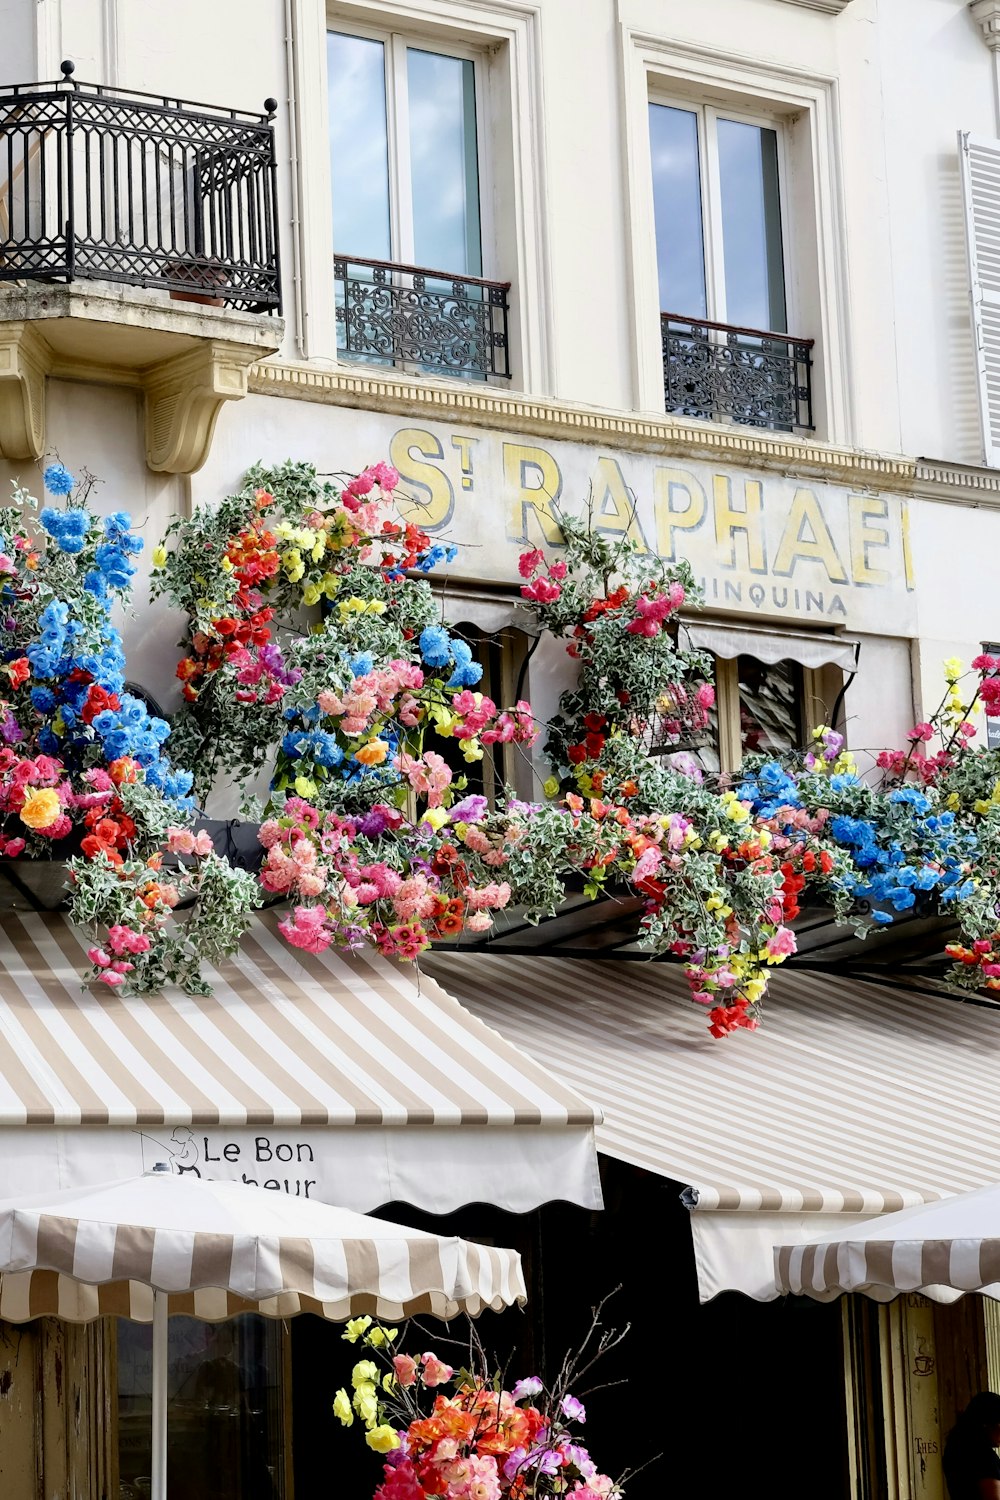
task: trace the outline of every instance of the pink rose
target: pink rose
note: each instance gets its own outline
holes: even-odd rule
[[[400,1354],[393,1357],[393,1367],[398,1384],[404,1388],[410,1387],[415,1383],[417,1374],[417,1363],[410,1355]]]
[[[423,1384],[427,1387],[435,1387],[452,1379],[454,1373],[453,1368],[447,1365],[431,1352],[425,1352],[421,1357],[422,1368],[421,1377]]]

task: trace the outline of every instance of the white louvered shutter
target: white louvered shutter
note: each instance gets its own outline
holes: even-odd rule
[[[966,218],[973,323],[975,339],[985,464],[1000,467],[1000,141],[960,131],[959,138],[961,172]]]

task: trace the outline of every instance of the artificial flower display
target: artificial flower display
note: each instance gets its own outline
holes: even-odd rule
[[[163,871],[170,827],[190,822],[192,775],[175,766],[167,751],[170,726],[125,688],[125,652],[111,610],[126,601],[142,543],[125,511],[97,518],[86,505],[88,486],[78,487],[63,464],[52,464],[43,474],[47,491],[65,504],[42,507],[24,490],[15,491],[12,505],[0,510],[0,621],[3,647],[0,690],[0,857],[21,860],[57,857],[68,861],[73,917],[93,932],[93,976],[112,988],[153,989],[170,979],[201,989],[200,962],[234,947],[255,894],[250,884],[202,845],[190,870]],[[193,902],[190,923],[181,930],[170,919],[182,897]],[[210,925],[197,910],[199,894],[210,895],[217,909]]]
[[[359,1421],[369,1448],[384,1459],[382,1482],[374,1490],[374,1500],[538,1500],[548,1497],[573,1495],[578,1500],[619,1500],[624,1488],[598,1469],[585,1437],[586,1405],[569,1387],[586,1351],[568,1358],[550,1389],[535,1375],[506,1386],[503,1375],[492,1373],[479,1341],[472,1342],[467,1368],[455,1369],[430,1349],[415,1356],[397,1351],[399,1332],[364,1317],[350,1320],[342,1338],[366,1347],[369,1355],[354,1363],[350,1388],[337,1391],[332,1412],[346,1428]],[[620,1339],[603,1336],[593,1358]]]

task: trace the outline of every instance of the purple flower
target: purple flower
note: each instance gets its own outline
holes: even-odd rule
[[[568,1393],[563,1398],[560,1405],[563,1414],[568,1420],[586,1423],[586,1409],[578,1399]]]
[[[477,822],[487,815],[488,807],[488,801],[483,795],[473,794],[466,797],[452,807],[450,814],[451,823],[466,822]]]
[[[14,744],[20,742],[23,738],[22,730],[12,712],[8,710],[3,720],[0,724],[0,738],[7,744]]]
[[[568,1444],[563,1451],[570,1464],[574,1466],[582,1477],[589,1478],[597,1472],[597,1468],[588,1451],[585,1447],[575,1444]]]
[[[543,1474],[551,1476],[557,1473],[562,1466],[562,1459],[560,1453],[550,1447],[531,1451],[525,1460],[524,1467],[536,1469]]]
[[[516,815],[523,816],[529,816],[534,814],[541,810],[542,804],[523,801],[519,799],[511,799],[506,803],[508,811]]]
[[[522,1447],[513,1448],[503,1466],[504,1477],[509,1480],[515,1480],[527,1456],[527,1450]]]
[[[513,1388],[511,1393],[514,1401],[519,1401],[529,1396],[533,1396],[541,1393],[543,1389],[543,1383],[540,1378],[532,1376],[518,1381]]]
[[[358,821],[357,828],[358,832],[368,838],[377,838],[384,832],[387,825],[385,814],[378,809],[373,809],[368,812]]]

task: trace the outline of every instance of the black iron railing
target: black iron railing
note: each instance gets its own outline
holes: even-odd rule
[[[812,351],[814,340],[661,313],[661,332],[666,411],[713,421],[728,421],[780,431],[813,428]]]
[[[253,311],[280,312],[275,145],[270,120],[277,101],[266,100],[267,114],[251,114],[73,81],[73,64],[65,62],[62,82],[0,87],[0,280],[31,279],[62,282],[95,278],[151,288]]]
[[[508,302],[509,284],[398,263],[334,255],[339,350],[349,357],[474,378],[509,377]]]

